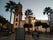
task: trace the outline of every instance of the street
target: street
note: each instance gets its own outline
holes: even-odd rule
[[[1,35],[0,40],[15,40],[15,33],[12,34],[8,36],[2,36]]]
[[[41,34],[40,35],[38,40],[53,40],[53,35],[49,35]],[[34,40],[32,36],[33,35],[26,35],[25,40]]]
[[[53,35],[46,34],[48,35],[44,34],[40,34],[39,39],[37,40],[53,40]],[[0,40],[15,40],[15,34],[14,33],[8,36],[6,36],[0,37]],[[32,36],[33,35],[27,35],[29,34],[25,35],[25,40],[34,40]]]

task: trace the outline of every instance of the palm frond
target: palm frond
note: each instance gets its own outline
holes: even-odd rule
[[[49,12],[50,14],[52,10],[50,7],[46,7],[44,10],[43,14],[47,14],[47,16]]]
[[[16,8],[15,7],[16,3],[12,1],[7,2],[9,3],[6,3],[5,9],[6,7],[6,11],[14,11],[12,10]]]
[[[45,15],[45,12],[42,13]]]
[[[28,14],[27,9],[25,12],[26,17]]]
[[[12,1],[10,1],[8,2],[12,5],[16,5],[16,3]]]
[[[33,14],[31,9],[27,9],[25,12],[25,15],[27,16],[30,15],[28,16],[32,15],[33,15]]]
[[[10,6],[8,5],[6,5],[5,8],[10,8]]]
[[[8,7],[7,9],[6,7],[6,11],[9,11]]]
[[[6,3],[6,5],[10,6],[10,3]]]

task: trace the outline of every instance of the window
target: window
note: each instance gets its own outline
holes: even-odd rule
[[[16,25],[17,27],[17,22]]]
[[[16,21],[18,21],[18,18],[16,18]]]
[[[34,18],[35,20],[35,17]]]

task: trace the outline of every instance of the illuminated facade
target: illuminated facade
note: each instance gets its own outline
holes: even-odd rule
[[[23,19],[22,21],[22,4],[20,4],[20,1],[16,6],[16,8],[14,16],[14,21],[13,25],[14,29],[16,28],[20,28],[18,27],[23,28],[25,27],[23,27],[24,23],[29,23],[29,20],[26,16],[24,21]],[[33,31],[37,28],[34,26],[34,22],[39,21],[40,21],[44,23],[44,22],[47,23],[48,23],[48,20],[36,20],[36,18],[32,16],[30,18],[30,23],[33,25],[32,28],[29,29]],[[45,30],[46,29],[42,28],[42,26],[39,26],[38,30],[39,28],[39,31],[45,32]],[[27,31],[27,28],[24,29]],[[49,29],[49,28],[48,27],[48,29]]]

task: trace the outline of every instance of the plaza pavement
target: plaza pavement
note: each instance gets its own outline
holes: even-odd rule
[[[53,40],[53,33],[52,35],[46,34],[40,34],[39,39],[37,40]],[[0,40],[15,40],[15,33],[12,34],[8,36],[6,36],[0,37]],[[25,36],[25,40],[34,40],[32,36],[33,35],[30,35],[26,34]]]

